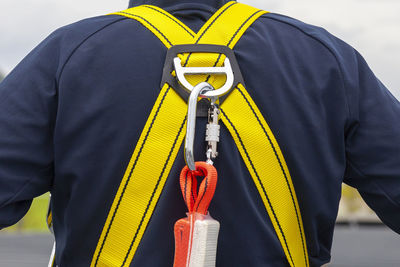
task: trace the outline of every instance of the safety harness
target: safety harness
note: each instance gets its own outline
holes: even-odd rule
[[[116,195],[104,226],[91,262],[91,267],[106,266],[130,266],[150,220],[178,152],[184,139],[188,107],[186,102],[188,95],[176,81],[177,73],[165,66],[161,90],[135,148]],[[277,142],[264,117],[247,91],[236,64],[234,68],[234,86],[229,93],[219,99],[219,117],[231,134],[251,176],[258,191],[290,266],[309,266],[307,249],[302,220],[296,195],[287,165]],[[203,26],[197,34],[175,17],[159,7],[148,5],[137,6],[114,14],[127,17],[137,21],[154,34],[169,50],[169,54],[178,58],[182,67],[224,67],[229,57],[231,64],[234,60],[234,54],[228,55],[245,32],[259,17],[268,12],[232,1],[220,8]],[[194,86],[205,81],[215,88],[223,87],[229,77],[213,74],[187,75],[187,82]]]

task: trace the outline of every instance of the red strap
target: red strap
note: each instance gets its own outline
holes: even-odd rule
[[[192,171],[186,166],[182,169],[180,176],[180,184],[184,199],[188,208],[189,213],[193,212],[202,214],[207,215],[209,206],[214,194],[216,188],[217,180],[217,172],[215,167],[205,162],[195,162],[196,171]],[[204,178],[200,185],[199,189],[197,189],[198,182],[196,177],[203,176]]]
[[[184,199],[189,211],[189,216],[186,218],[178,220],[174,227],[175,243],[175,248],[174,267],[186,267],[191,248],[191,238],[193,238],[193,226],[195,218],[194,213],[199,213],[207,216],[209,206],[215,192],[217,181],[217,171],[213,166],[204,162],[195,162],[196,171],[192,171],[186,166],[182,169],[180,176],[180,184],[183,196]],[[199,190],[197,188],[197,177],[202,176],[204,177],[200,185]]]

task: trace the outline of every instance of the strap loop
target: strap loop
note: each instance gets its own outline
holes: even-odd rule
[[[181,172],[180,177],[180,184],[183,196],[186,204],[188,208],[189,213],[199,213],[207,216],[209,206],[214,194],[216,187],[218,176],[215,167],[205,162],[196,162],[195,164],[196,170],[194,171],[190,170],[188,166],[185,166]],[[204,177],[198,189],[198,184],[197,177]]]

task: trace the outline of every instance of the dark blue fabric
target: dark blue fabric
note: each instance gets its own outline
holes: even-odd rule
[[[57,243],[57,261],[60,266],[89,266],[93,254],[115,194],[134,148],[157,96],[166,50],[159,40],[138,22],[117,16],[102,16],[81,21],[57,30],[32,51],[0,84],[0,228],[13,224],[25,215],[33,198],[47,191],[52,191],[54,224]],[[343,181],[357,188],[366,201],[389,227],[400,234],[400,104],[374,75],[364,60],[353,48],[321,29],[278,14],[266,14],[256,21],[236,46],[235,50],[248,90],[271,127],[286,159],[296,190],[303,219],[311,266],[319,266],[329,261],[332,238]],[[218,185],[210,210],[212,216],[221,222],[217,266],[288,266],[277,237],[250,176],[227,129],[222,125],[219,159],[215,162],[220,175]],[[184,163],[181,149],[147,230],[131,266],[172,266],[174,245],[172,225],[186,214],[178,184],[178,175]],[[193,29],[198,29],[224,1],[144,1],[165,7]],[[204,159],[205,143],[199,141],[195,148],[195,159]],[[197,132],[199,139],[204,135],[205,119],[199,119]]]
[[[155,5],[159,6],[163,8],[168,8],[172,6],[183,5],[188,4],[193,6],[194,3],[198,4],[202,4],[212,8],[219,8],[225,4],[233,0],[201,0],[199,1],[187,0],[138,0],[130,0],[129,3],[129,7],[132,7],[140,5],[148,4]],[[178,8],[173,8],[176,9]]]

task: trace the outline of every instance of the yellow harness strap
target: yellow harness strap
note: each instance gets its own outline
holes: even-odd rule
[[[187,103],[166,83],[162,88],[136,146],[109,213],[92,260],[91,266],[130,266],[136,251],[155,208],[173,163],[180,148],[185,134]],[[265,119],[243,85],[239,84],[221,105],[221,119],[230,132],[252,177],[279,239],[290,266],[309,266],[303,226],[297,199],[286,163],[278,144]],[[208,44],[225,45],[232,48],[254,21],[266,12],[243,4],[229,2],[216,12],[205,24],[198,33],[195,33],[172,15],[157,7],[148,5],[138,6],[115,14],[131,18],[139,22],[157,36],[166,47],[183,44]],[[224,61],[224,56],[213,53],[179,54],[185,66],[221,66]],[[194,85],[206,80],[216,88],[225,80],[218,76],[197,76],[187,79]]]

